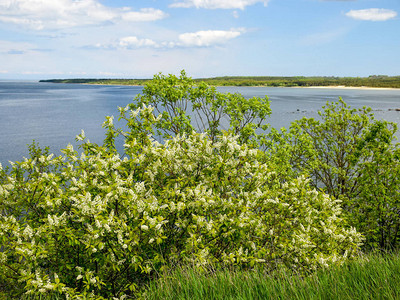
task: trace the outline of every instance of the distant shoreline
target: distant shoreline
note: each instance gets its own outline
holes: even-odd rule
[[[245,87],[282,87],[305,88],[341,89],[400,89],[400,76],[373,75],[368,77],[306,77],[302,76],[290,77],[268,76],[232,76],[208,78],[201,78],[193,79],[195,83],[200,82],[204,82],[209,85],[219,87],[228,86],[232,87],[236,86]],[[102,85],[139,86],[145,85],[152,79],[100,79],[77,78],[73,79],[60,79],[40,80],[40,82],[55,83],[70,83],[79,84]]]
[[[359,87],[355,86],[278,86],[280,87],[275,86],[261,85],[248,86],[232,85],[233,86],[225,85],[219,85],[214,87],[254,87],[277,88],[290,88],[313,89],[347,89],[370,90],[400,90],[400,88],[378,87],[371,87],[363,86]],[[92,85],[105,86],[135,86],[139,87],[145,85],[137,84],[128,84],[108,83],[74,83],[76,84],[85,85],[89,85],[94,86]],[[69,83],[62,83],[65,84],[71,84]]]
[[[305,87],[292,87],[295,88],[302,88],[321,89],[352,89],[369,90],[399,90],[400,88],[381,87],[371,87],[363,86],[359,87],[355,86],[309,86]]]
[[[252,86],[237,86],[240,87],[263,87],[284,88],[296,88],[327,89],[362,89],[383,90],[396,90],[400,89],[400,88],[379,87],[357,86],[282,86],[276,87],[278,86],[259,85],[256,85]],[[80,83],[78,84],[87,85],[93,85],[108,86],[106,85],[113,86],[121,86],[121,84],[115,83]],[[122,86],[143,86],[145,85],[135,84],[122,84]],[[230,86],[228,85],[219,85],[215,87],[234,87],[238,85],[235,85]]]

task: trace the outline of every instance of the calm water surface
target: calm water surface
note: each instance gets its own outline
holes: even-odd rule
[[[101,86],[28,82],[0,81],[0,161],[4,166],[9,161],[18,161],[28,154],[27,145],[34,140],[42,146],[50,146],[50,151],[59,154],[59,149],[64,148],[69,142],[76,146],[75,137],[84,128],[87,137],[93,142],[101,143],[104,136],[104,131],[101,126],[105,116],[110,115],[118,116],[118,106],[122,107],[132,102],[133,98],[142,91],[142,87],[124,86]],[[283,88],[259,87],[220,87],[219,92],[238,92],[248,97],[268,95],[271,102],[272,114],[268,121],[275,127],[286,127],[294,120],[304,116],[311,117],[317,117],[317,111],[328,101],[334,101],[341,97],[352,107],[371,106],[377,118],[399,123],[400,119],[400,112],[388,110],[400,107],[400,90],[325,89]]]

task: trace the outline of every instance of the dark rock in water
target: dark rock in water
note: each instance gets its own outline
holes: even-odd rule
[[[389,109],[389,111],[400,111],[400,108],[395,108],[397,109]]]

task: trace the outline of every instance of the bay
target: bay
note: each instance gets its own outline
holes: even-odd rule
[[[101,126],[106,116],[118,116],[118,106],[123,107],[132,102],[135,96],[142,91],[142,87],[134,86],[102,86],[71,84],[63,84],[11,81],[0,81],[0,163],[6,166],[8,161],[19,161],[28,155],[28,146],[34,139],[42,147],[49,146],[51,152],[57,154],[70,143],[76,146],[75,137],[83,129],[91,142],[101,143],[104,137],[104,130]],[[317,113],[327,101],[336,101],[341,97],[352,107],[356,108],[369,105],[377,118],[399,123],[400,119],[400,112],[393,109],[400,109],[400,90],[349,89],[247,87],[219,87],[218,91],[231,93],[238,92],[247,97],[257,96],[261,97],[268,96],[271,102],[272,114],[268,120],[271,125],[277,128],[289,126],[291,121],[304,117],[318,117]]]

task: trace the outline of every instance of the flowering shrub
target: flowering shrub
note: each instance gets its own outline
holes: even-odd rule
[[[83,131],[77,138],[83,141],[81,155],[70,145],[57,157],[35,148],[31,149],[32,157],[13,164],[10,172],[1,171],[0,180],[0,281],[9,288],[14,287],[15,298],[24,293],[36,295],[54,293],[77,299],[121,299],[134,294],[137,287],[155,276],[158,272],[184,262],[204,267],[210,264],[243,265],[267,264],[272,268],[279,264],[301,271],[307,271],[343,261],[357,250],[362,237],[354,229],[344,227],[339,203],[325,194],[310,188],[304,176],[282,184],[269,166],[262,162],[260,151],[237,142],[237,138],[230,135],[222,135],[214,142],[206,135],[197,133],[178,135],[160,144],[148,136],[140,136],[140,141],[128,132],[119,132],[126,136],[124,158],[111,148],[113,137],[112,117],[104,123],[108,130],[105,146],[101,147],[86,141]],[[152,113],[152,108],[144,106],[130,113],[154,122],[157,118]]]

